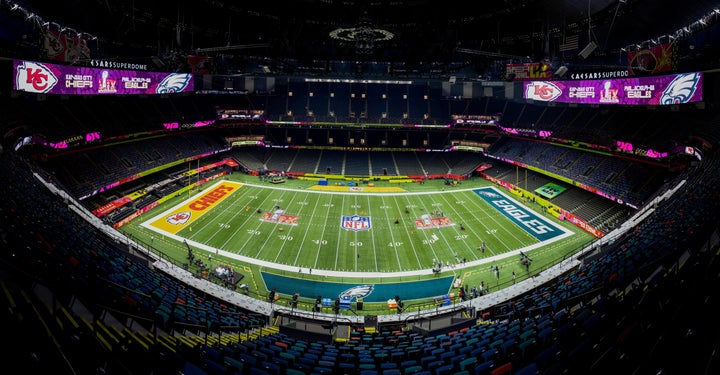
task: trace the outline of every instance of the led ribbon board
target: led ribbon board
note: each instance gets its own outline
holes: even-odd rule
[[[13,65],[13,90],[44,94],[85,95],[108,94],[168,94],[194,91],[193,74],[181,73],[170,73],[108,69],[61,65],[37,62],[14,60]]]
[[[537,101],[586,104],[652,105],[672,105],[703,101],[703,76],[701,72],[645,77],[631,77],[618,79],[567,81],[538,81],[524,82],[523,98]]]

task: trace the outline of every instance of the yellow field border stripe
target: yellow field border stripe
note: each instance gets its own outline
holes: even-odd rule
[[[407,190],[402,188],[396,187],[359,187],[337,186],[330,186],[314,185],[309,188],[309,190],[331,191],[340,192],[345,192],[368,193],[381,193],[402,192],[406,192]]]

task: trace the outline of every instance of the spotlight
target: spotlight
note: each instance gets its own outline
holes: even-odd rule
[[[578,55],[584,59],[587,59],[595,50],[598,46],[595,42],[591,41],[585,48],[583,48]]]

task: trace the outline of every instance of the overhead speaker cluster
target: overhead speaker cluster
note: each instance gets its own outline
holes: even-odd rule
[[[595,42],[591,41],[588,45],[581,50],[578,55],[582,58],[586,59],[593,53],[598,46]]]

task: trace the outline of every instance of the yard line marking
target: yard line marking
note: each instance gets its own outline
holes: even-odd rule
[[[225,201],[223,204],[229,207],[219,206],[215,208],[220,210],[220,215],[212,215],[209,221],[198,230],[193,233],[200,233],[206,228],[212,224],[217,223],[227,222],[224,218],[220,217],[227,212],[233,212],[229,222],[234,222],[234,218],[240,213],[240,210],[231,210],[235,206],[239,199]],[[203,242],[211,242],[215,237],[221,233],[221,230],[217,230],[208,238]],[[249,189],[244,189],[243,196],[247,195]],[[194,234],[190,236],[191,239],[194,235]],[[225,247],[223,243],[223,248]]]
[[[494,233],[494,237],[505,247],[504,251],[496,251],[499,249],[485,249],[492,254],[500,254],[512,249],[512,246],[506,243],[503,239],[508,237],[513,238],[519,243],[521,244],[526,242],[517,237],[516,233],[505,228],[497,219],[501,217],[504,221],[509,220],[501,214],[496,210],[486,211],[488,206],[492,207],[483,200],[471,199],[467,199],[476,207],[484,212],[486,216],[483,216],[493,222],[498,231],[502,231],[503,235],[501,236]],[[489,229],[489,228],[484,222],[480,222],[482,226]],[[528,238],[534,241],[538,241],[533,237],[528,235]],[[481,201],[485,203],[484,205],[479,204]],[[524,230],[522,233],[527,234]],[[495,215],[491,212],[495,211]]]
[[[418,256],[418,252],[412,239],[412,234],[409,232],[407,223],[409,222],[405,216],[403,216],[404,220],[401,220],[405,233],[408,238],[408,242],[413,251],[417,262],[418,267],[423,267],[420,260]],[[397,212],[404,212],[400,207],[400,203],[396,197],[392,197],[396,207]],[[437,257],[433,250],[433,257],[437,259]],[[384,195],[382,198],[385,199]]]
[[[285,236],[279,250],[277,250],[274,261],[277,262],[279,258],[283,252],[285,248],[291,246],[288,242],[291,241],[292,235],[296,226],[290,226],[286,234],[281,235]],[[295,191],[292,196],[292,197],[288,199],[286,207],[290,207],[291,204],[300,201],[296,199],[296,198],[300,191]],[[305,235],[308,234],[306,230]],[[285,199],[282,200],[285,202]],[[278,224],[275,225],[278,227]]]
[[[261,246],[257,246],[257,252],[254,258],[258,258],[262,253],[269,240],[276,234],[274,230],[277,224],[272,227],[269,233],[265,237],[265,239]],[[280,203],[284,202],[283,198],[288,190],[281,191],[280,198],[272,198],[277,196],[275,195],[267,195],[266,202],[270,199],[268,203],[274,207]],[[272,224],[261,221],[258,222],[258,228],[267,227]],[[244,248],[248,246],[244,246]]]
[[[433,232],[432,239],[436,239],[435,235],[439,234],[439,236],[445,244],[447,249],[452,249],[453,247],[449,242],[446,237],[446,231],[441,230],[437,230],[437,234]],[[432,201],[434,202],[427,206],[429,206],[435,210],[436,207],[441,207],[441,204],[436,201]],[[455,269],[452,262],[446,261],[445,265],[453,269]],[[434,243],[439,241],[437,240],[430,246],[434,248]],[[428,233],[434,229],[427,230]],[[451,253],[456,253],[451,250]]]
[[[226,240],[221,246],[223,249],[227,248],[229,244],[234,242],[235,238],[240,232],[243,229],[245,229],[246,225],[250,225],[254,220],[251,214],[246,221],[242,225],[238,226],[237,230],[230,236]],[[245,249],[252,238],[252,236],[247,236],[244,241],[240,241],[244,242],[242,247],[239,249]],[[262,207],[272,195],[268,194],[263,200],[258,207]],[[256,222],[255,228],[251,230],[259,231],[261,226],[262,222]]]
[[[464,248],[458,248],[454,251],[456,258],[463,259],[478,259],[479,257],[476,251],[472,251],[477,247],[468,243],[468,238],[470,238],[469,234],[467,238],[461,238],[462,243],[466,244]],[[458,207],[457,200],[461,199],[466,202],[465,193],[452,195],[456,197],[456,202],[449,201],[450,194],[442,196],[444,201],[450,208],[456,218],[467,217],[470,215],[463,215],[459,213],[457,207]],[[475,233],[475,231],[471,228],[474,226],[467,226],[465,230],[459,229],[459,226],[454,226],[456,236],[460,236],[467,233],[470,233],[477,238],[482,238]],[[477,217],[481,217],[482,215],[474,215]],[[458,223],[464,227],[464,223]],[[482,214],[486,214],[483,210]],[[459,194],[460,198],[457,198]],[[463,256],[460,256],[461,252]]]
[[[237,224],[236,228],[230,236],[223,242],[222,248],[227,248],[228,244],[234,242],[236,237],[244,230],[246,234],[257,230],[257,227],[253,229],[245,229],[253,223],[257,224],[254,214],[256,212],[253,206],[258,203],[251,200],[257,199],[257,195],[247,195],[249,199],[245,204],[246,212],[251,212],[245,219],[243,222]],[[254,193],[254,191],[251,191],[247,194]],[[247,236],[246,241],[251,237]],[[238,206],[242,207],[242,203]],[[240,212],[239,208],[237,211]]]
[[[471,204],[477,208],[477,214],[474,216],[478,225],[484,228],[488,228],[480,218],[484,219],[489,218],[497,224],[499,228],[503,228],[493,216],[500,218],[502,215],[496,215],[498,210],[478,205],[475,194],[469,195],[466,191],[461,194],[455,195],[456,199],[461,199],[466,202],[472,202]],[[475,244],[469,244],[467,239],[462,238],[462,242],[465,244],[465,248],[457,248],[454,254],[457,263],[460,263],[462,259],[477,259],[481,258],[475,250],[478,246]],[[449,200],[453,195],[450,194],[442,196],[442,198],[452,211],[455,217],[470,218],[470,214],[461,214],[456,203]],[[479,235],[472,229],[475,225],[468,226],[463,223],[457,223],[462,225],[467,229],[463,230],[459,229],[459,226],[455,226],[455,235],[460,236],[467,233],[471,233],[478,241],[482,241],[483,237]],[[520,244],[526,243],[518,240]]]
[[[418,230],[416,229],[415,233],[421,233],[424,238],[424,243],[430,250],[433,254],[433,259],[441,260],[439,254],[435,250],[431,243],[435,242],[430,230]],[[411,207],[410,213],[413,221],[422,215],[417,213],[423,210],[422,208],[418,208],[416,204],[417,201],[411,205],[409,201],[406,207]],[[427,197],[423,196],[419,196],[419,200],[422,204],[423,208],[427,206],[426,201]]]
[[[338,249],[341,245],[342,237],[344,231],[342,227],[338,226],[337,231],[338,236],[337,237],[337,244]],[[342,210],[343,207],[344,208],[345,197],[343,194],[342,198],[342,202],[340,206]],[[316,256],[315,265],[317,265],[318,258],[320,253],[322,252],[318,251]]]
[[[322,207],[326,207],[329,209],[322,215],[325,219],[321,234],[322,239],[324,239],[326,231],[333,226],[332,222],[336,220],[336,216],[333,211],[333,207],[335,207],[334,199],[335,201],[336,197],[334,196],[330,196],[329,202],[324,200],[326,198],[317,199],[318,203],[322,201],[323,203]],[[323,249],[321,249],[322,245],[320,242],[317,249],[316,254],[320,254]],[[341,246],[338,238],[335,243],[335,247],[338,248]],[[316,266],[317,264],[317,260],[320,258],[316,258]]]
[[[398,266],[398,268],[401,272],[403,270],[403,266],[399,256],[397,246],[394,246],[396,242],[395,237],[394,230],[388,227],[388,231],[390,234],[392,246]],[[386,209],[385,214],[386,222],[389,223],[391,222]],[[381,202],[383,202],[383,207],[385,204],[385,197],[381,197]],[[368,206],[370,206],[370,199],[368,195]],[[375,247],[374,245],[373,249],[373,253],[376,254]],[[373,239],[373,245],[375,242]]]
[[[257,223],[256,228],[267,227],[266,223],[260,222],[255,215],[251,215],[243,221],[241,217],[240,208],[244,208],[245,204],[239,205],[239,203],[256,191],[250,191],[254,187],[265,190],[270,188],[264,186],[260,186],[249,184],[237,184],[240,186],[247,186],[247,189],[240,189],[240,194],[233,194],[232,199],[224,200],[219,202],[208,211],[212,213],[194,221],[193,229],[198,228],[193,234],[186,231],[182,234],[189,235],[187,239],[202,238],[210,237],[202,242],[206,243],[221,242],[217,240],[224,233],[226,234],[231,231],[214,231],[210,233],[199,233],[206,232],[213,229],[213,225],[221,224],[226,222],[231,223],[239,222],[238,225],[233,224],[234,230],[229,236],[221,248],[224,249],[229,244],[233,242],[244,242],[244,244],[237,252],[238,254],[230,253],[237,256],[241,252],[248,252],[255,248],[255,244],[261,243],[261,237],[244,236],[242,229],[247,227],[254,221]],[[358,271],[361,267],[361,263],[369,266],[368,262],[360,262],[357,256],[369,244],[363,244],[366,246],[360,249],[357,245],[358,240],[361,240],[363,235],[357,232],[354,234],[355,240],[354,251],[355,249],[355,260],[343,258],[350,254],[345,251],[341,253],[346,246],[342,244],[340,240],[344,237],[351,237],[344,234],[341,227],[338,231],[338,240],[336,246],[328,246],[327,249],[322,249],[319,243],[316,251],[314,267],[319,271],[318,266],[325,267],[333,262],[337,270],[341,260],[345,259],[343,268],[353,269],[347,266],[354,262],[354,273]],[[432,195],[434,192],[419,192],[420,200],[412,203],[426,207],[431,207],[435,203],[439,202],[450,205],[457,216],[461,206],[455,206],[453,197],[464,197],[470,194],[474,197],[478,196],[472,191],[479,188],[470,188],[468,189],[441,192],[445,195],[439,197]],[[370,211],[372,206],[371,202],[378,203],[370,195],[374,197],[380,197],[378,207],[388,201],[386,197],[392,198],[395,202],[395,205],[398,210],[397,212],[401,212],[401,199],[395,198],[398,196],[405,196],[404,200],[409,201],[408,195],[414,194],[379,194],[375,193],[369,195],[364,199],[356,197],[362,194],[341,194],[333,192],[329,194],[330,200],[334,200],[336,195],[341,195],[342,205],[339,211],[347,211],[348,208],[344,206],[346,195],[353,195],[355,206],[357,211],[361,211],[363,207],[356,203],[360,200],[365,200],[368,207],[364,210]],[[267,249],[269,242],[267,241],[273,239],[268,237],[278,233],[272,232],[260,246],[260,250],[257,254],[255,260],[261,257],[270,260],[274,257],[274,261],[268,263],[281,266],[278,262],[283,258],[284,253],[296,247],[295,243],[284,240],[279,245],[281,251],[274,254],[270,252],[278,249]],[[305,200],[311,197],[310,193],[322,194],[326,192],[321,192],[293,189],[283,189],[272,189],[278,191],[275,193],[268,193],[263,201],[266,205],[269,199],[270,200],[278,196],[286,200],[290,197],[293,202],[301,198],[295,198],[305,192]],[[381,256],[385,255],[384,248],[385,243],[374,243],[382,237],[379,237],[380,233],[371,232],[370,235],[372,243],[370,245],[373,251],[362,252],[363,256],[368,256],[372,253],[376,271],[380,269],[382,260]],[[489,206],[496,209],[487,211],[487,206],[479,204],[479,201],[472,199],[470,203],[471,207],[482,208],[483,214],[483,220],[491,221],[497,225],[499,229],[503,229],[498,220],[502,216],[502,221],[507,220],[506,215],[499,213],[499,209],[490,205]],[[309,219],[317,218],[325,216],[325,224],[322,229],[322,238],[329,229],[328,224],[337,216],[336,213],[326,214],[317,211],[318,206],[323,200],[317,199],[313,208],[307,207],[307,209],[302,208],[303,217],[308,217],[307,211],[312,210]],[[421,249],[422,253],[418,252],[413,241],[409,241],[411,247],[403,248],[403,251],[413,251],[418,264],[422,270],[422,266],[419,256],[428,257],[432,254],[438,260],[437,253],[432,246],[428,246],[428,249]],[[300,250],[306,250],[306,258],[311,258],[313,254],[307,254],[314,246],[308,244],[310,236],[307,232],[307,228],[305,228],[304,235],[296,253],[295,262],[290,266],[297,270]],[[529,243],[520,239],[527,235],[531,237],[536,241],[535,237],[530,235],[525,231],[521,234],[514,231],[508,231],[502,233],[505,239],[513,238],[520,243]],[[400,264],[407,260],[399,256],[405,257],[404,253],[399,252],[399,248],[393,247],[395,254],[395,259],[402,274],[402,269],[413,268],[410,263]],[[392,224],[391,212],[386,211],[384,216],[386,222],[384,225],[390,228],[390,236],[393,242],[398,239],[398,233],[394,231],[395,227]],[[452,240],[452,231],[432,231],[442,236],[443,242],[447,245],[449,249],[452,249],[451,242],[454,244]],[[159,228],[149,226],[150,220],[162,218],[162,214],[139,225],[155,233],[166,233]],[[507,248],[509,253],[517,253],[518,247],[508,243],[498,238],[498,241],[502,241],[503,246]],[[321,250],[332,251],[334,247],[334,261],[328,258],[328,262],[320,262],[321,256],[330,255]],[[187,203],[205,195],[199,193],[172,208],[177,208],[181,207],[183,203]],[[403,220],[403,228],[409,239],[412,236],[419,237],[417,232],[414,236],[410,232],[407,225],[407,220]],[[544,243],[536,243],[530,246],[526,246],[522,250],[535,248],[555,242],[549,240]],[[507,199],[514,203],[517,203],[512,197],[502,193],[502,199]],[[213,246],[205,246],[201,248],[212,249],[213,252],[218,252],[217,248]],[[311,220],[304,225],[315,227],[320,224],[313,223]],[[482,221],[478,220],[479,225],[474,229],[486,227]],[[380,212],[369,212],[363,216],[376,214],[380,215]],[[529,210],[525,205],[518,203],[519,206]],[[168,236],[172,238],[179,237],[181,242],[183,237],[175,236]],[[427,239],[431,233],[424,233]],[[544,221],[549,221],[547,217],[543,217]],[[407,258],[411,258],[411,254],[407,254]],[[470,240],[462,239],[465,243]],[[454,232],[458,233],[457,226]],[[404,217],[409,215],[399,214]],[[466,266],[471,266],[470,261]],[[338,270],[338,272],[344,272],[344,270]],[[483,263],[489,259],[485,258]],[[329,196],[322,196],[323,199]],[[289,195],[288,191],[293,191]],[[413,208],[414,212],[418,208]],[[466,214],[470,221],[470,216]],[[567,231],[571,235],[574,233]],[[253,246],[249,248],[251,242]],[[229,252],[220,250],[224,253]],[[165,213],[170,212],[167,209]],[[192,241],[194,244],[198,241]],[[565,231],[568,229],[561,228]],[[445,258],[446,254],[441,257]],[[553,221],[552,225],[556,225]],[[561,239],[557,237],[555,240]],[[304,249],[307,245],[308,249]],[[395,267],[390,266],[391,269]],[[303,230],[298,228],[297,230]],[[506,255],[506,253],[500,255]]]
[[[305,219],[303,222],[306,227],[310,226],[314,221],[314,214],[318,204],[319,204],[320,199],[315,199],[315,206],[311,214],[306,214],[302,209],[298,211],[298,215],[299,215]],[[305,241],[307,237],[309,230],[306,229],[303,234],[303,236],[299,246],[297,247],[296,252],[295,260],[293,264],[297,264],[298,259],[301,252],[304,247]],[[307,202],[307,198],[309,194],[306,194],[305,199],[302,201]],[[278,256],[279,256],[281,252],[278,252]],[[303,215],[299,214],[303,213]]]

